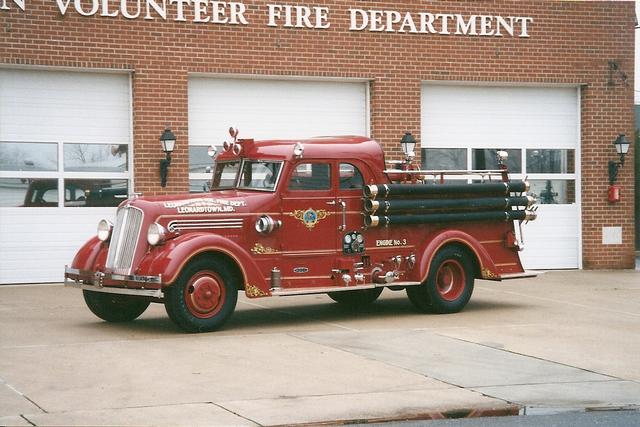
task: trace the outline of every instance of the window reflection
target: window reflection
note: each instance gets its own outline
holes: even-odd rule
[[[472,149],[473,169],[480,170],[495,170],[499,168],[497,157],[497,153],[498,149]],[[509,172],[514,173],[522,173],[521,154],[521,149],[507,149],[501,151],[506,151],[508,155],[506,162]]]
[[[356,167],[351,164],[346,163],[342,163],[339,168],[340,176],[340,189],[361,189],[363,185],[363,178],[360,172]]]
[[[64,167],[65,171],[80,172],[127,172],[127,160],[128,146],[125,144],[116,145],[108,144],[64,144]]]
[[[211,182],[210,180],[192,179],[190,180],[189,181],[189,189],[190,193],[202,193],[209,192],[210,190],[210,186]]]
[[[35,179],[13,178],[0,178],[0,207],[54,207],[58,206],[58,179]]]
[[[54,143],[0,142],[0,170],[5,171],[57,171],[58,167],[58,161],[57,144]]]
[[[212,158],[208,155],[209,146],[189,146],[189,173],[211,173],[213,166],[213,162]]]
[[[127,180],[91,179],[65,179],[64,183],[65,191],[65,207],[116,207],[127,197],[128,191]]]
[[[526,151],[527,173],[575,173],[575,150],[559,149],[529,149]]]
[[[460,149],[440,148],[423,148],[421,154],[422,168],[428,170],[467,170],[467,150],[464,148]]]
[[[212,188],[217,189],[233,188],[235,186],[240,166],[240,161],[234,160],[235,161],[220,162],[216,162],[215,165],[213,176]]]
[[[299,164],[292,173],[289,184],[289,190],[327,190],[331,188],[330,169],[330,165],[321,163],[307,163],[305,164]]]
[[[279,176],[282,165],[282,162],[273,162],[246,160],[242,164],[242,168],[239,188],[263,190],[274,190]]]
[[[531,187],[529,193],[535,197],[540,204],[571,204],[575,203],[575,180],[529,180]]]

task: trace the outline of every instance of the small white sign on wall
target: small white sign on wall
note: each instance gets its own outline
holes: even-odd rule
[[[622,244],[622,227],[602,227],[602,244],[607,245],[615,245]]]

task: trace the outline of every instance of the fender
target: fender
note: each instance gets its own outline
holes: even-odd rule
[[[243,286],[248,297],[252,298],[270,296],[269,287],[254,261],[245,250],[236,243],[222,236],[208,233],[191,233],[169,240],[163,245],[153,248],[142,261],[136,273],[139,274],[153,276],[162,275],[162,281],[163,287],[170,286],[175,280],[186,264],[199,254],[206,252],[219,252],[234,260],[243,276]]]
[[[466,247],[474,253],[479,264],[480,278],[484,279],[493,280],[500,279],[495,265],[485,248],[472,236],[464,232],[457,230],[446,230],[441,233],[431,240],[423,251],[423,255],[419,267],[421,282],[425,281],[429,275],[431,263],[433,258],[440,248],[448,244],[454,243],[458,243]]]
[[[95,235],[85,243],[76,254],[72,262],[71,267],[81,270],[100,271],[104,269],[104,265],[106,261],[106,257],[108,252],[108,246],[98,239]]]

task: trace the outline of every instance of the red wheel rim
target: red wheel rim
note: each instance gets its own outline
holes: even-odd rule
[[[448,260],[440,265],[436,277],[436,288],[440,296],[447,301],[454,301],[461,296],[465,288],[466,276],[463,266],[457,260]]]
[[[223,280],[215,273],[210,271],[202,271],[193,276],[185,288],[185,302],[188,309],[195,317],[204,319],[213,317],[222,309],[224,302],[226,291]]]

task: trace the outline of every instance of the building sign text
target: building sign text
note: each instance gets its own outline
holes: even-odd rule
[[[325,6],[312,6],[269,3],[262,7],[252,7],[252,11],[242,2],[231,2],[208,0],[43,0],[55,2],[59,12],[62,16],[73,13],[86,17],[98,16],[108,18],[122,17],[130,20],[139,19],[218,24],[248,26],[253,19],[258,20],[268,27],[277,27],[320,30],[332,28],[331,9]],[[351,8],[348,11],[348,30],[352,32],[431,34],[462,36],[528,37],[533,18],[529,17],[476,14],[469,15],[449,13],[412,12],[406,11]],[[24,12],[28,7],[28,0],[0,0],[0,11],[7,11],[17,7]]]

